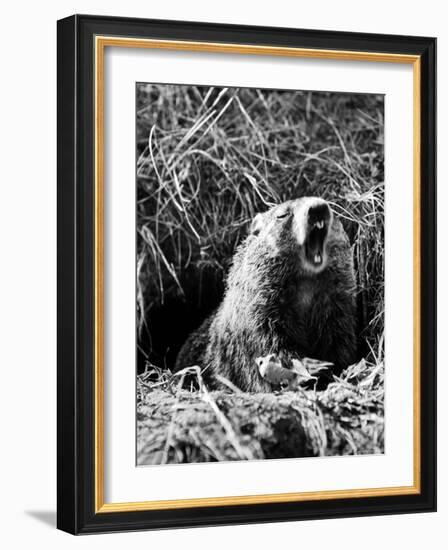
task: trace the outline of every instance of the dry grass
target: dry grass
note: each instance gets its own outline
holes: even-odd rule
[[[172,366],[177,349],[188,334],[221,299],[223,279],[236,246],[246,234],[248,222],[256,213],[290,198],[305,195],[318,195],[331,202],[335,211],[341,216],[354,248],[358,277],[360,322],[365,355],[372,360],[371,349],[377,355],[383,329],[384,273],[383,96],[306,92],[140,84],[137,88],[138,194],[138,300],[140,348],[145,358],[161,367]],[[164,340],[167,329],[179,339]]]

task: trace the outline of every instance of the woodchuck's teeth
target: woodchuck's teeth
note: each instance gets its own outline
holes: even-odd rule
[[[322,220],[315,222],[315,227],[320,228],[318,229],[322,229],[324,226],[324,221]]]
[[[314,257],[314,262],[317,264],[321,263],[321,255],[318,253],[316,253]]]

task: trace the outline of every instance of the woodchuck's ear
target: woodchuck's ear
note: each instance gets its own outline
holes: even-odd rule
[[[258,213],[253,219],[250,226],[250,234],[257,235],[259,234],[263,226],[263,215],[262,213]]]

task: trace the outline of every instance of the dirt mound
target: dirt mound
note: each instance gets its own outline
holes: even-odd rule
[[[193,391],[182,389],[178,377],[163,374],[162,379],[154,380],[154,370],[139,377],[137,411],[137,464],[142,465],[153,464],[243,460],[360,454],[375,454],[384,452],[384,365],[372,365],[362,361],[348,369],[324,391],[303,390],[256,394],[227,391],[209,392],[204,385]]]

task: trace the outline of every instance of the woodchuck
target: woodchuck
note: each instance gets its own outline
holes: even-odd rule
[[[304,197],[285,202],[255,216],[252,222],[249,234],[237,249],[227,277],[224,297],[221,304],[185,342],[177,357],[175,370],[198,364],[205,374],[218,375],[224,377],[242,390],[252,392],[271,391],[271,386],[261,378],[255,359],[272,353],[280,357],[283,365],[289,366],[294,358],[308,357],[333,363],[335,375],[356,360],[356,286],[351,246],[341,223],[334,215],[327,202],[318,197]]]

